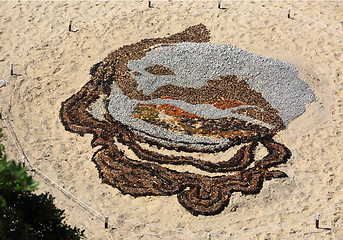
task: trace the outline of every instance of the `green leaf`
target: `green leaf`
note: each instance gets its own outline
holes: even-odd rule
[[[26,169],[19,163],[12,161],[7,161],[3,146],[0,143],[0,239],[13,240],[24,239],[46,240],[44,239],[55,240],[65,239],[68,240],[77,240],[84,237],[84,231],[76,227],[73,228],[69,225],[65,223],[64,211],[57,208],[54,203],[54,199],[49,193],[45,193],[38,195],[33,192],[39,183],[35,181],[27,174]]]

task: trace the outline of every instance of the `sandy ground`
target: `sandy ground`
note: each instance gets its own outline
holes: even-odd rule
[[[332,207],[343,198],[343,152],[342,147],[343,115],[342,108],[343,86],[343,2],[222,2],[223,9],[218,9],[216,1],[189,2],[183,1],[152,1],[153,7],[149,9],[147,1],[113,2],[0,2],[0,78],[11,82],[6,89],[0,88],[2,112],[13,128],[30,162],[75,196],[96,210],[109,217],[112,230],[105,230],[103,219],[85,209],[35,174],[35,178],[40,180],[39,191],[49,191],[55,196],[57,205],[66,210],[67,223],[86,229],[87,239],[203,239],[211,232],[211,239],[331,239],[343,239],[343,204]],[[122,194],[116,189],[101,183],[96,168],[90,159],[94,151],[90,145],[91,135],[84,137],[65,131],[59,119],[59,110],[62,102],[76,92],[90,79],[89,72],[90,67],[104,58],[112,51],[124,45],[134,43],[144,38],[161,37],[176,33],[198,23],[204,23],[211,32],[211,43],[228,44],[268,57],[273,57],[295,64],[300,71],[300,75],[309,85],[318,99],[307,107],[307,112],[290,123],[287,129],[279,133],[275,139],[284,144],[292,151],[291,160],[278,168],[288,174],[288,178],[266,181],[260,194],[245,196],[239,193],[233,194],[229,206],[220,214],[208,217],[202,216],[196,217],[187,212],[177,201],[176,196],[166,197],[147,197],[135,198]],[[10,159],[20,160],[5,128],[4,142]],[[314,214],[324,212],[320,218],[320,230],[314,227]],[[9,76],[9,62],[14,62],[14,76]],[[338,31],[333,30],[306,18],[298,13],[314,19]],[[73,19],[72,32],[68,31],[69,19]],[[287,9],[291,9],[291,19],[287,19]],[[146,223],[151,225],[139,225],[132,222]],[[167,227],[182,232],[168,231]]]

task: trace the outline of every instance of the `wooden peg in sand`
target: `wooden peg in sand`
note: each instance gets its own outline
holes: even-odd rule
[[[69,31],[72,31],[72,20],[69,20]]]
[[[108,225],[109,217],[107,216],[105,216],[105,229],[108,229]]]
[[[25,156],[22,156],[22,166],[25,167],[26,166],[25,162],[26,164],[25,160]]]
[[[315,221],[315,225],[316,229],[319,229],[319,214],[316,214]]]
[[[10,64],[10,74],[11,76],[14,75],[13,67],[13,63],[11,61]]]
[[[291,10],[289,8],[288,13],[288,18],[291,19]]]
[[[152,8],[152,4],[151,1],[148,1],[148,7],[151,8]]]

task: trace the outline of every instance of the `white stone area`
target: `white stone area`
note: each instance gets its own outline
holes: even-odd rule
[[[298,71],[294,65],[276,59],[263,57],[229,45],[221,45],[210,43],[192,43],[186,42],[184,43],[165,45],[157,45],[151,48],[142,59],[130,61],[127,66],[131,69],[130,75],[139,83],[138,90],[142,90],[145,95],[150,94],[160,87],[169,84],[185,87],[199,88],[205,85],[208,80],[218,78],[230,74],[245,80],[253,90],[260,92],[265,99],[278,111],[280,116],[286,125],[292,120],[303,113],[305,110],[305,105],[315,99],[314,94],[305,82],[298,77]],[[151,74],[145,70],[148,66],[161,65],[171,70],[176,75],[167,75],[163,76]],[[138,76],[133,74],[135,72],[141,73]],[[207,115],[210,117],[211,113]]]
[[[142,90],[147,95],[152,93],[160,87],[170,84],[183,87],[199,88],[205,85],[209,79],[213,79],[230,74],[234,75],[247,82],[252,89],[258,92],[275,108],[286,125],[295,118],[305,112],[305,105],[315,99],[314,94],[305,82],[298,77],[298,71],[294,65],[276,59],[263,57],[229,45],[220,45],[209,43],[185,43],[153,46],[142,59],[129,61],[130,74],[138,83],[138,90]],[[108,111],[114,119],[133,128],[136,133],[161,142],[177,145],[191,145],[196,148],[218,147],[231,144],[229,139],[216,139],[204,136],[193,136],[180,133],[174,133],[133,117],[134,108],[139,104],[169,104],[180,108],[186,111],[208,119],[228,118],[232,117],[270,128],[275,128],[271,125],[254,119],[242,114],[232,113],[232,111],[243,108],[259,107],[246,105],[223,110],[216,108],[209,104],[201,104],[193,105],[180,100],[168,99],[155,99],[147,101],[132,100],[119,89],[114,81],[112,87],[112,91],[108,99]],[[171,70],[176,75],[154,75],[144,70],[155,65],[161,65]],[[98,101],[90,107],[91,114],[103,121],[102,112],[97,109],[107,107],[102,103]],[[136,72],[141,74],[134,74]]]

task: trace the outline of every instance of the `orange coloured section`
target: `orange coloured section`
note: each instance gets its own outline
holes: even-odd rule
[[[163,99],[170,99],[177,100],[177,98],[169,96],[164,96],[160,98]]]
[[[183,110],[184,109],[167,104],[162,104],[164,105],[159,105],[157,109],[159,111],[164,111],[166,115],[172,116],[178,118],[186,118],[193,119],[197,118],[199,119],[203,118],[196,115]]]
[[[231,99],[227,100],[220,100],[203,103],[206,104],[210,104],[215,107],[219,109],[224,110],[230,108],[237,107],[242,105],[246,105],[247,104],[243,102],[235,99]],[[169,96],[164,96],[160,98],[163,99],[170,99],[177,100],[177,98]]]

